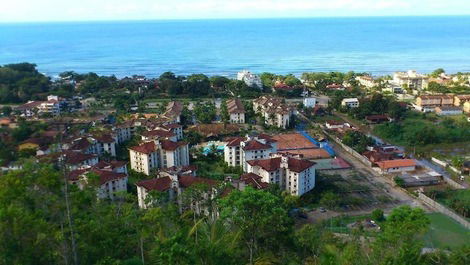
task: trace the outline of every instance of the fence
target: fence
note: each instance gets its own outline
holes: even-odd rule
[[[427,205],[435,210],[448,216],[456,221],[465,227],[465,228],[470,229],[470,222],[469,222],[464,218],[450,210],[444,206],[430,198],[424,194],[423,193],[419,193],[418,198],[419,199]]]
[[[432,157],[431,160],[435,163],[445,168],[446,167],[448,166],[448,163],[445,162],[434,157]]]
[[[357,152],[352,148],[344,144],[336,137],[328,134],[332,140],[342,147],[345,151],[349,153],[359,160],[361,162],[366,165],[370,167],[372,167],[372,164],[368,159]],[[324,132],[327,134],[325,131]]]

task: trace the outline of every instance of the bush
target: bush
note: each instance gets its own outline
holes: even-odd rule
[[[376,209],[372,212],[371,217],[372,219],[378,222],[381,222],[385,220],[384,214],[383,210],[379,209]]]

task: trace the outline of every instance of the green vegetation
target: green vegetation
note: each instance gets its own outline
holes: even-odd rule
[[[443,190],[445,191],[437,190],[432,190],[428,192],[428,196],[436,200],[440,203],[448,207],[460,215],[470,220],[470,190],[450,190]]]
[[[408,147],[420,147],[431,144],[463,142],[470,142],[470,134],[468,133],[470,129],[470,124],[463,117],[460,119],[446,118],[448,117],[441,118],[434,115],[414,113],[415,112],[408,112],[405,119],[401,122],[390,123],[378,125],[374,128],[374,133],[387,141]]]
[[[356,151],[360,153],[362,153],[366,151],[367,146],[370,146],[374,144],[374,139],[358,131],[349,131],[347,132],[346,132],[342,139],[342,143],[352,148]]]
[[[325,226],[305,225],[298,229],[294,225],[294,219],[287,214],[293,204],[292,196],[282,194],[276,188],[265,191],[248,188],[243,191],[234,190],[223,198],[202,199],[208,188],[203,185],[191,187],[183,192],[180,209],[188,209],[193,202],[203,203],[210,214],[200,216],[189,210],[181,211],[162,194],[154,194],[161,204],[152,209],[142,210],[137,207],[135,194],[131,193],[116,201],[97,200],[93,180],[83,191],[72,185],[65,186],[63,175],[51,166],[38,164],[25,164],[23,169],[3,175],[0,180],[0,259],[2,264],[137,264],[186,264],[344,264],[373,265],[406,264],[412,265],[439,264],[461,265],[468,264],[469,246],[459,248],[447,253],[443,252],[421,255],[421,248],[424,244],[423,236],[428,230],[429,220],[421,209],[413,209],[406,206],[394,209],[382,224],[381,232],[376,234],[372,240],[361,240],[362,233],[359,229],[346,238],[334,236]],[[213,214],[217,210],[220,216]]]
[[[238,178],[243,172],[241,168],[237,167],[232,167],[228,166],[225,162],[223,158],[223,154],[217,153],[214,147],[214,150],[211,150],[207,155],[203,155],[202,150],[196,150],[196,154],[191,163],[198,167],[198,175],[204,177],[219,180],[224,180],[225,176],[230,176]]]
[[[470,232],[461,225],[449,217],[440,213],[431,213],[427,215],[431,222],[430,225],[429,231],[425,234],[423,238],[427,247],[439,248],[446,249],[446,248],[455,249],[470,242]]]

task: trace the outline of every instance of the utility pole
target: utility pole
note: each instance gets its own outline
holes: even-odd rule
[[[70,232],[71,239],[71,243],[73,258],[73,263],[74,265],[78,265],[78,256],[76,248],[75,234],[73,228],[72,217],[70,209],[70,204],[68,188],[67,170],[65,158],[65,155],[62,154],[59,158],[63,176],[64,180],[64,192],[66,207],[66,212],[68,224]],[[63,134],[61,134],[60,139],[59,145],[59,149],[61,153],[63,152],[62,147],[63,138]],[[67,133],[68,128],[68,124],[66,122],[65,131],[64,133]]]

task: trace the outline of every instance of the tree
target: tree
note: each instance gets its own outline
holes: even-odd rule
[[[221,118],[224,123],[228,123],[230,120],[230,116],[228,110],[227,104],[224,100],[221,104]]]
[[[375,209],[372,213],[371,215],[372,219],[378,222],[381,222],[385,220],[384,213],[382,209]]]
[[[10,116],[10,115],[12,112],[12,108],[9,106],[3,106],[2,109],[2,114],[5,116]]]
[[[431,76],[432,77],[436,78],[438,77],[442,74],[446,72],[445,71],[443,68],[439,68],[435,70],[430,74]]]
[[[220,214],[221,218],[235,229],[240,232],[240,237],[249,252],[249,263],[253,265],[254,257],[258,254],[260,249],[269,249],[274,251],[284,237],[285,238],[292,227],[292,223],[287,214],[287,210],[282,207],[282,200],[278,197],[270,193],[260,190],[256,190],[248,186],[244,191],[233,191],[226,197],[220,201]]]

